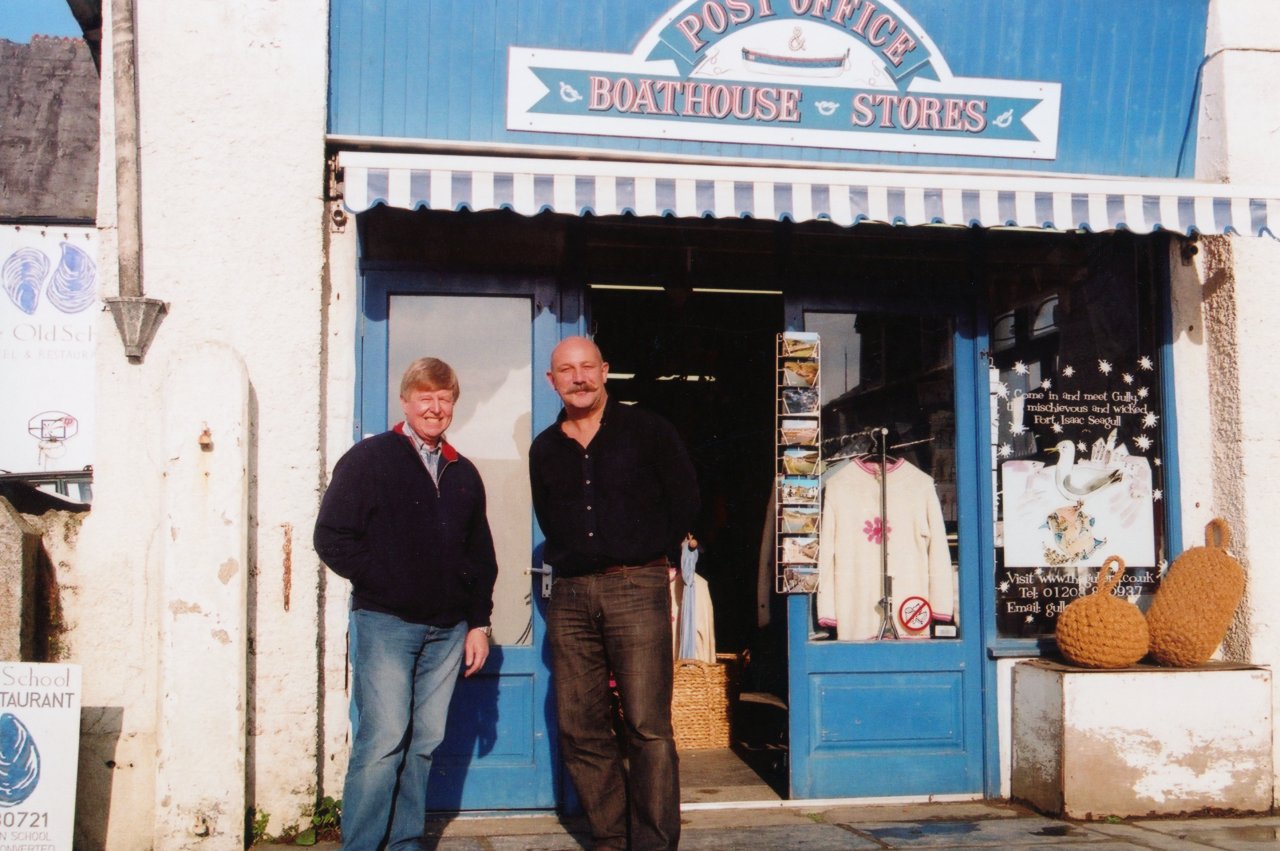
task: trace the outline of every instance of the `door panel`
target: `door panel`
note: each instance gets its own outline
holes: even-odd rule
[[[898,304],[884,296],[858,305],[849,297],[833,297],[824,304],[796,299],[788,304],[789,327],[821,335],[824,522],[819,544],[837,564],[824,573],[818,595],[791,595],[788,606],[792,798],[871,797],[983,792],[983,660],[982,631],[976,624],[979,584],[977,502],[962,495],[976,492],[976,440],[966,407],[972,404],[974,346],[968,323],[959,310]],[[936,608],[933,624],[914,636],[903,621],[903,587],[931,589],[913,592]],[[920,524],[910,508],[929,513],[935,496],[941,523]],[[878,438],[887,429],[887,463],[880,467]],[[886,489],[883,503],[875,498],[881,482]]]
[[[360,428],[364,434],[380,432],[399,419],[399,377],[412,359],[429,354],[449,362],[458,374],[461,390],[448,439],[478,467],[486,487],[488,515],[499,563],[493,619],[493,645],[484,670],[459,682],[450,710],[445,741],[436,754],[427,802],[431,810],[543,809],[556,806],[549,671],[543,654],[544,610],[535,553],[538,543],[529,494],[526,454],[534,433],[552,420],[559,404],[533,367],[558,333],[552,309],[555,288],[546,280],[369,271],[365,279],[361,363]]]

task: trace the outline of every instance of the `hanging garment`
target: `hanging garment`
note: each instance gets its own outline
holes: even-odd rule
[[[693,655],[682,655],[680,637],[681,613],[688,590],[680,571],[672,569],[671,582],[673,649],[673,659],[692,658],[711,664],[716,662],[713,607],[708,583],[704,577],[695,574],[692,594],[688,595],[694,604],[694,625],[695,639]]]
[[[903,459],[887,464],[885,521],[881,516],[880,472],[878,463],[860,459],[831,474],[825,485],[820,536],[819,583],[817,598],[819,626],[836,627],[838,640],[865,640],[878,638],[881,627],[881,545],[886,535],[888,573],[892,578],[893,614],[900,637],[929,637],[928,623],[917,629],[906,628],[898,617],[898,608],[910,597],[921,597],[928,602],[936,622],[950,622],[954,619],[955,597],[953,571],[941,508],[932,477]]]
[[[696,566],[698,559],[697,547],[691,547],[687,539],[681,546],[681,557],[679,571],[679,583],[682,587],[681,603],[678,607],[677,631],[678,637],[677,658],[694,658],[696,654],[697,639],[696,624],[698,605],[697,593],[691,593],[696,583]]]
[[[776,532],[777,488],[771,488],[765,511],[765,519],[757,563],[756,600],[757,627],[763,629],[769,625],[771,618],[771,602],[775,589],[776,567]]]

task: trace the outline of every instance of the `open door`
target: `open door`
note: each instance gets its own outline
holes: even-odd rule
[[[459,682],[450,711],[446,738],[436,756],[427,800],[431,810],[550,809],[557,803],[549,668],[544,651],[544,607],[539,539],[531,507],[526,454],[534,434],[552,421],[559,404],[541,374],[556,340],[555,289],[549,280],[371,271],[365,274],[358,430],[365,435],[382,431],[397,420],[399,378],[412,359],[429,354],[451,363],[459,377],[461,393],[447,439],[478,466],[486,487],[489,520],[495,539],[499,568],[492,623],[494,645],[484,670]]]
[[[982,793],[984,780],[983,651],[980,605],[978,454],[972,413],[975,409],[973,322],[960,310],[934,298],[906,303],[884,297],[860,301],[845,294],[788,301],[788,328],[820,334],[823,488],[821,548],[825,562],[816,594],[791,594],[787,602],[788,622],[790,778],[792,798],[871,797]]]

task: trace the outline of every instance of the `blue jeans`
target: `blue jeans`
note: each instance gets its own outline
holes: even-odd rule
[[[351,712],[353,744],[343,792],[342,823],[343,848],[349,851],[420,848],[427,807],[426,794],[433,753],[443,740],[448,709],[460,669],[467,626],[465,622],[446,628],[409,623],[389,614],[353,609],[348,620],[352,682]]]
[[[678,759],[674,744],[670,713],[673,677],[671,608],[668,573],[666,566],[628,568],[616,573],[556,579],[547,613],[563,760],[585,810],[596,849],[628,849],[646,851],[677,848],[680,834]],[[626,772],[615,734],[609,679],[614,676],[621,700],[628,767]]]

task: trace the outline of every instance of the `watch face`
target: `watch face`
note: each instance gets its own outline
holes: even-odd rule
[[[903,601],[899,610],[899,619],[906,628],[913,631],[919,631],[927,628],[932,618],[931,608],[924,598],[917,596],[912,596]]]

